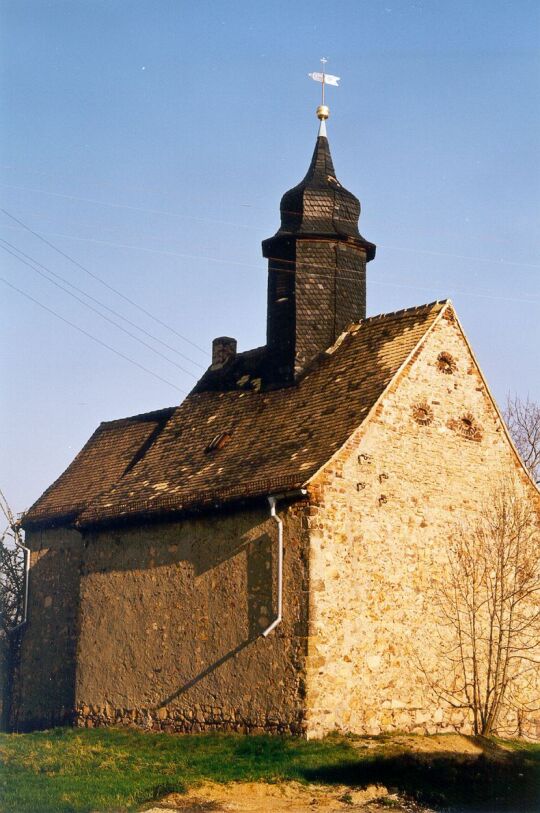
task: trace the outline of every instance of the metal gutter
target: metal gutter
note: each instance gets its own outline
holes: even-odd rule
[[[278,584],[277,589],[278,593],[277,602],[277,612],[276,617],[272,623],[261,633],[263,637],[267,637],[282,621],[283,596],[283,555],[284,551],[283,538],[283,521],[278,515],[276,509],[278,499],[287,498],[296,498],[307,495],[307,489],[298,489],[288,493],[267,496],[270,508],[270,516],[276,521],[278,528]]]

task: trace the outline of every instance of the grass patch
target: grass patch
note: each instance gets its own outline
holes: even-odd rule
[[[481,756],[440,753],[414,753],[386,737],[369,739],[331,736],[319,741],[263,736],[246,737],[214,734],[191,736],[179,736],[120,729],[100,729],[82,730],[63,728],[44,732],[0,735],[0,812],[5,813],[52,813],[138,810],[144,803],[155,801],[172,792],[182,792],[203,779],[219,782],[260,780],[274,782],[289,780],[357,786],[378,783],[397,789],[402,793],[441,808],[451,807],[455,810],[484,810],[531,811],[540,809],[540,747],[518,742],[488,741]],[[370,748],[361,748],[362,742],[369,742]]]

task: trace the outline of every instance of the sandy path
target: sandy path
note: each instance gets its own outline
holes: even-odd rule
[[[156,807],[150,809],[145,813],[201,813],[205,811],[221,811],[229,813],[285,813],[326,813],[356,811],[375,813],[392,810],[398,813],[429,813],[428,809],[402,800],[395,794],[389,794],[387,789],[381,786],[371,785],[360,790],[345,786],[305,785],[295,782],[286,782],[278,784],[256,783],[231,783],[224,785],[213,783],[205,783],[189,790],[186,794],[170,794]],[[386,801],[378,803],[382,798]]]
[[[186,794],[171,794],[145,813],[173,813],[178,810],[184,813],[202,813],[206,811],[222,811],[226,813],[285,813],[331,813],[335,811],[373,813],[388,813],[389,809],[397,813],[433,813],[430,809],[405,799],[381,785],[370,785],[361,789],[346,786],[306,784],[291,781],[278,783],[236,783],[222,784],[207,782],[190,789]],[[480,754],[483,750],[469,738],[456,734],[449,734],[427,737],[403,734],[391,738],[391,746],[405,752],[450,754],[467,756]],[[351,745],[359,750],[384,750],[390,743],[374,738],[364,738],[351,741]]]

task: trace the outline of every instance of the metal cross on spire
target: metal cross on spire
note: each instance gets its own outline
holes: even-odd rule
[[[326,135],[325,121],[329,116],[329,109],[325,102],[325,85],[339,86],[340,77],[325,73],[325,66],[328,61],[324,56],[320,61],[322,66],[322,71],[310,73],[307,75],[314,80],[320,82],[322,86],[321,90],[322,92],[321,103],[318,107],[316,112],[321,124],[319,132],[319,135]]]

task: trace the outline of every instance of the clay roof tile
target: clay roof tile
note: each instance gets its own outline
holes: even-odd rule
[[[102,424],[66,471],[31,508],[24,518],[25,528],[71,523],[87,526],[190,510],[300,487],[320,469],[357,428],[444,307],[444,303],[433,304],[370,318],[352,326],[334,345],[312,362],[305,375],[293,386],[261,392],[255,390],[193,391],[179,407]],[[226,442],[216,442],[222,432],[227,435]]]

